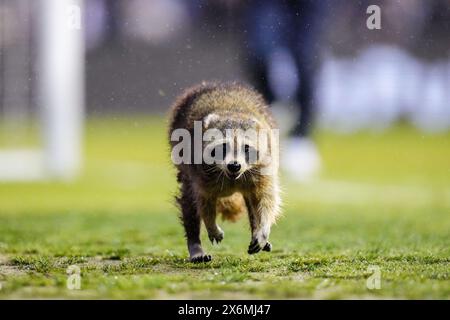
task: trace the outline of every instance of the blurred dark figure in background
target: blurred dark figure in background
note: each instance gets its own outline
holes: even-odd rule
[[[298,118],[290,133],[290,137],[284,147],[282,162],[284,168],[290,175],[298,180],[304,180],[314,175],[320,169],[320,158],[314,144],[310,138],[314,115],[314,82],[320,61],[320,42],[327,9],[328,1],[306,0],[254,0],[245,9],[244,17],[246,58],[245,64],[249,71],[253,83],[263,94],[270,104],[285,100],[291,100],[293,104],[299,108]],[[285,72],[277,80],[276,73],[286,61],[292,61],[290,65],[284,65]],[[287,92],[284,96],[280,91],[287,91],[282,87],[294,85],[291,93]],[[286,77],[291,76],[292,82],[284,84]]]

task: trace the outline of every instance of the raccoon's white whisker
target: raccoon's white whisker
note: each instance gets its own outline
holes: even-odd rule
[[[208,174],[212,174],[219,173],[221,172],[218,170],[211,170],[209,171],[204,171]]]
[[[257,175],[259,175],[260,174],[259,169],[255,168],[249,168],[247,171],[252,174]]]
[[[216,166],[212,166],[210,167],[205,169],[206,172],[212,172],[219,171],[219,167],[218,169]]]
[[[216,184],[219,183],[220,179],[223,174],[223,171],[219,170],[219,174],[216,180]]]
[[[247,182],[247,178],[246,171],[244,171],[242,175],[244,182]]]
[[[228,175],[223,171],[221,172],[225,174],[223,175],[222,176],[221,188],[220,191],[224,190],[223,189],[225,179],[225,175]]]
[[[235,180],[237,180],[246,172],[242,172],[237,176],[236,176]]]

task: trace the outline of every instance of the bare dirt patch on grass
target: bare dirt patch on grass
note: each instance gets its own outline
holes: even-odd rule
[[[9,258],[5,255],[0,254],[0,283],[2,280],[2,278],[6,277],[23,275],[25,272],[23,271],[18,267],[11,264]]]

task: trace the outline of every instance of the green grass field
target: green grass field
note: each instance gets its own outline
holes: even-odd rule
[[[325,164],[321,178],[309,184],[296,185],[283,176],[284,202],[284,216],[272,230],[273,252],[249,256],[246,251],[250,238],[247,221],[243,219],[235,225],[224,221],[225,239],[219,246],[212,246],[203,232],[203,243],[214,259],[210,264],[192,264],[186,261],[187,255],[183,234],[172,199],[176,191],[174,171],[169,160],[164,121],[160,118],[138,117],[131,119],[92,119],[87,123],[85,171],[75,183],[52,182],[20,184],[0,183],[0,298],[208,298],[315,298],[450,298],[450,134],[425,135],[407,126],[399,126],[382,134],[364,133],[348,136],[338,136],[321,131],[316,135]],[[81,270],[81,290],[68,290],[66,268],[76,264]],[[372,275],[369,266],[377,266],[381,273],[381,289],[368,290],[365,280]]]

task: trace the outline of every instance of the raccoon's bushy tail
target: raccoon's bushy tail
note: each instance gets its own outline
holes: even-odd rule
[[[222,213],[223,220],[228,220],[234,222],[238,220],[243,214],[247,212],[247,208],[243,196],[239,193],[235,193],[228,197],[219,198],[217,202],[217,212]]]

